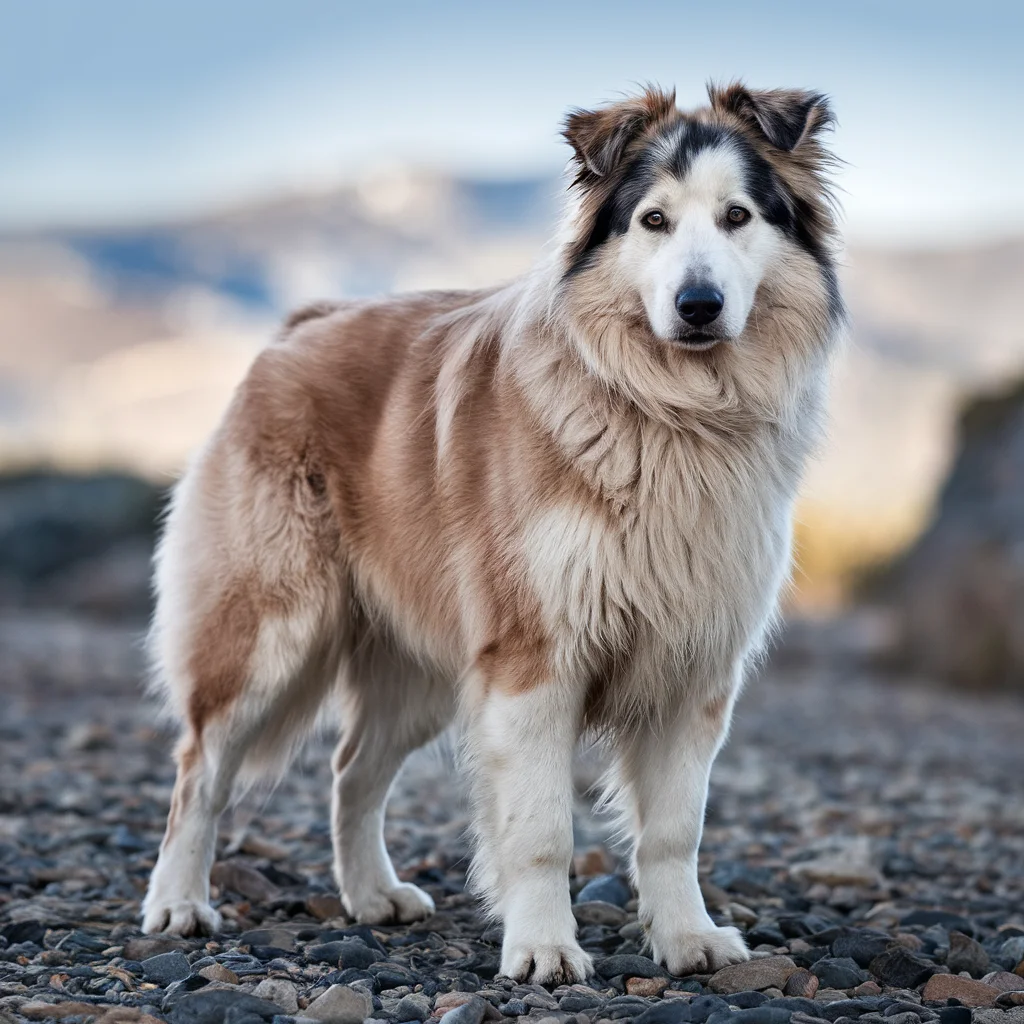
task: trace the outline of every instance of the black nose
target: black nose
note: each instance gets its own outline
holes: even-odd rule
[[[676,298],[676,307],[681,318],[688,323],[695,326],[703,326],[709,324],[717,318],[724,305],[724,296],[716,289],[708,287],[699,286],[684,289]]]

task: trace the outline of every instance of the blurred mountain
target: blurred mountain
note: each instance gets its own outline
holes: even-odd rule
[[[43,462],[74,467],[116,466],[164,477],[174,473],[214,423],[229,393],[284,311],[310,299],[437,287],[472,287],[510,278],[535,261],[553,230],[562,184],[551,179],[473,182],[395,168],[321,194],[290,196],[176,223],[0,237],[0,448],[8,465]],[[962,396],[1024,373],[1024,239],[938,252],[851,247],[843,276],[853,317],[852,343],[837,364],[832,430],[807,482],[799,546],[810,579],[841,581],[850,570],[891,553],[921,529],[949,464],[956,407]]]

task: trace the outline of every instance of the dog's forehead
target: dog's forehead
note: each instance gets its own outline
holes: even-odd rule
[[[668,204],[705,203],[711,205],[744,193],[747,173],[743,154],[729,137],[720,137],[712,143],[687,152],[684,159],[680,158],[680,145],[669,140],[663,146],[648,196]]]

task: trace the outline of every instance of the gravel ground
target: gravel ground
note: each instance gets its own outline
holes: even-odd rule
[[[619,874],[621,864],[584,794],[600,767],[596,752],[581,756],[574,889],[582,945],[595,955],[598,974],[586,984],[549,989],[515,984],[497,975],[500,936],[463,891],[467,864],[464,797],[444,750],[419,754],[407,767],[390,805],[389,846],[401,876],[428,889],[439,906],[434,918],[411,927],[359,928],[346,920],[331,887],[328,824],[328,743],[313,742],[276,791],[248,796],[224,823],[213,879],[226,930],[211,940],[141,936],[138,906],[159,844],[173,780],[168,736],[137,692],[138,655],[130,632],[63,619],[36,617],[0,619],[0,663],[3,673],[0,779],[0,1020],[191,1022],[432,1021],[461,1024],[510,1019],[587,1024],[610,1020],[768,1024],[888,1020],[892,1024],[1024,1021],[1024,704],[872,679],[844,658],[823,656],[770,669],[752,683],[740,705],[731,739],[716,768],[701,859],[705,896],[715,917],[743,928],[756,958],[716,974],[673,979],[644,956],[632,895]]]

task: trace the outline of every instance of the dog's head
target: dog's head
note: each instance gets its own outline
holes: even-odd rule
[[[673,347],[689,351],[709,349],[741,337],[762,303],[786,306],[785,277],[816,277],[822,333],[843,316],[833,266],[835,226],[826,176],[831,161],[819,138],[833,120],[824,96],[796,90],[752,91],[736,85],[709,88],[710,106],[687,114],[676,109],[674,95],[650,88],[642,95],[597,110],[572,112],[563,131],[574,150],[580,201],[565,254],[565,285],[588,296],[586,307],[605,301]]]

